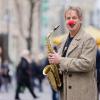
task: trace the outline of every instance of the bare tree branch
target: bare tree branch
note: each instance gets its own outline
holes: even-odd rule
[[[18,0],[15,0],[15,5],[18,16],[18,20],[20,33],[24,39],[25,39],[25,38],[22,27],[22,14]]]

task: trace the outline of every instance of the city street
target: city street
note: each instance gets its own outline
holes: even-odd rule
[[[37,93],[38,98],[36,100],[52,100],[51,97],[51,90],[47,81],[48,80],[44,80],[43,87],[43,92],[39,92],[39,91],[36,87],[35,90],[36,95]],[[15,91],[15,85],[14,87],[12,86],[9,91],[10,92],[5,92],[2,88],[2,91],[0,93],[0,100],[16,100],[14,99]],[[27,89],[25,89],[25,92],[20,94],[20,96],[21,100],[34,100],[36,99],[33,99],[31,95]]]
[[[52,94],[49,84],[47,80],[44,80],[43,85],[43,92],[38,92],[40,91],[36,88],[35,87],[35,92],[38,96],[38,98],[37,99],[33,99],[29,91],[26,89],[24,93],[20,93],[20,96],[21,100],[52,100],[51,95],[52,97]],[[3,88],[2,91],[0,93],[0,100],[16,100],[14,99],[15,93],[15,83],[13,83],[13,85],[9,90],[9,92],[5,92]],[[99,94],[99,96],[100,96],[100,95]],[[100,100],[100,99],[99,98],[99,100]]]
[[[100,100],[100,93],[97,94],[96,85],[99,92],[100,76],[100,18],[100,0],[84,0],[84,2],[81,0],[0,0],[0,100],[15,100],[15,97],[21,100],[57,100],[60,98],[63,100],[67,99],[68,100]],[[59,78],[61,78],[61,89],[57,92],[53,91],[51,87],[47,78],[49,76],[50,81],[54,82],[53,76],[57,82],[56,84],[60,85]],[[52,68],[56,66],[58,68]],[[36,97],[38,98],[33,98],[33,96]],[[60,73],[61,75],[56,75]],[[58,78],[57,76],[62,76]],[[42,83],[42,88],[40,87]],[[20,93],[18,97],[19,91]],[[42,90],[43,87],[43,92]]]

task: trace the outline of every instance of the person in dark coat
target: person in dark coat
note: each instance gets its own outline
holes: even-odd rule
[[[98,48],[97,50],[96,61],[97,74],[97,82],[98,92],[100,92],[100,49]]]
[[[43,73],[42,75],[43,66],[42,61],[38,60],[37,61],[33,61],[32,64],[32,68],[33,80],[36,79],[38,80],[38,84],[35,84],[35,82],[33,82],[34,86],[35,86],[40,90],[38,91],[43,92],[43,88],[42,85],[44,77]]]
[[[17,67],[16,75],[17,81],[17,85],[15,97],[15,100],[20,100],[19,95],[20,92],[22,87],[27,87],[31,94],[32,94],[33,98],[37,98],[37,97],[32,88],[31,82],[30,78],[31,80],[31,73],[32,75],[31,70],[31,64],[30,55],[29,51],[25,50],[24,50],[22,55],[21,60]]]
[[[2,52],[2,47],[0,47],[0,89],[1,91],[2,81],[2,67],[1,69],[2,63],[2,54],[3,50]]]
[[[2,75],[3,83],[6,91],[7,93],[9,88],[8,87],[11,82],[11,77],[9,73],[10,69],[9,68],[9,61],[6,59],[3,63],[1,67],[2,69]]]

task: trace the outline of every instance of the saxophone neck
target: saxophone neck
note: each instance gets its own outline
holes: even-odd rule
[[[50,39],[51,38],[47,38],[47,43],[48,53],[53,53],[53,50],[52,45]]]
[[[48,53],[53,53],[53,49],[54,50],[52,46],[51,39],[51,37],[58,28],[60,25],[56,27],[52,30],[53,31],[49,33],[46,39],[47,41],[47,43]]]
[[[60,25],[56,26],[48,35],[47,38],[51,38],[49,37],[58,29]]]

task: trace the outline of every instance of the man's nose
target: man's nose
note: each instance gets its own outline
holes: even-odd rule
[[[76,23],[74,20],[70,20],[66,23],[69,25],[72,25]]]

